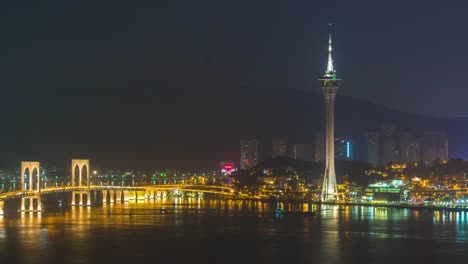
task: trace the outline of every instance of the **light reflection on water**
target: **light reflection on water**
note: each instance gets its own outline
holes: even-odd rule
[[[188,199],[176,198],[170,200],[97,205],[92,207],[81,207],[49,208],[47,212],[40,215],[30,213],[9,215],[0,218],[0,263],[170,263],[185,263],[188,256],[192,262],[219,263],[283,263],[287,262],[304,263],[413,263],[418,260],[433,263],[443,260],[467,261],[468,253],[465,243],[468,239],[466,221],[468,216],[466,212],[450,213],[372,207],[300,204],[279,204],[285,210],[314,211],[317,215],[275,215],[277,205],[258,201]]]

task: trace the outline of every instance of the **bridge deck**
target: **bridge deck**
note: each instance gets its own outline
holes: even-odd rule
[[[223,186],[207,185],[179,185],[173,184],[175,185],[153,185],[132,187],[126,186],[110,186],[92,185],[89,189],[85,186],[79,187],[57,187],[47,188],[41,189],[41,194],[55,193],[64,192],[83,192],[99,190],[106,190],[129,191],[159,191],[176,190],[192,192],[199,192],[216,194],[227,195],[232,195],[235,193],[235,189],[230,187]],[[23,197],[28,197],[37,196],[38,191],[24,191],[19,190],[13,191],[0,193],[0,201],[15,199]]]

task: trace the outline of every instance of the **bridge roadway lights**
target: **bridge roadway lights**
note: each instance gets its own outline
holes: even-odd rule
[[[4,208],[3,210],[4,206],[4,201],[0,201],[0,215],[3,215],[4,213]]]

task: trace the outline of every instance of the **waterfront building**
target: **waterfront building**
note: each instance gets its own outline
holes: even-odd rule
[[[410,184],[409,181],[401,180],[392,180],[388,181],[384,181],[371,184],[365,189],[365,194],[363,199],[370,202],[383,203],[396,203],[407,202],[409,199]]]

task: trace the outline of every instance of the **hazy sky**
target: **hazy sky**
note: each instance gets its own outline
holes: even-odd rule
[[[39,91],[45,97],[55,89],[70,90],[77,87],[96,87],[140,81],[166,80],[207,89],[227,89],[238,86],[266,88],[311,89],[320,90],[316,79],[322,75],[325,67],[328,21],[334,22],[335,64],[338,73],[344,80],[340,93],[380,103],[399,110],[438,116],[468,116],[468,88],[465,74],[468,69],[468,3],[464,1],[288,1],[281,0],[257,1],[177,1],[115,1],[39,1],[29,5],[21,1],[10,1],[1,5],[0,14],[2,38],[0,42],[0,83],[4,94],[14,90]]]

